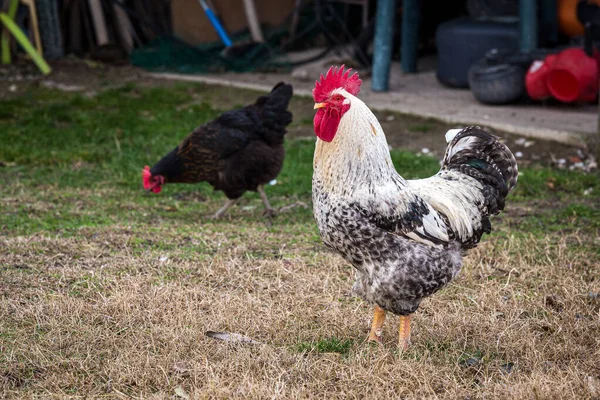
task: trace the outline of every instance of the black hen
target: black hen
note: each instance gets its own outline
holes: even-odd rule
[[[292,120],[292,113],[287,110],[293,91],[291,85],[280,82],[272,90],[269,95],[259,97],[256,102],[243,108],[225,112],[216,119],[198,127],[192,132],[175,148],[151,168],[146,166],[143,172],[143,183],[146,190],[159,193],[164,183],[194,183],[206,181],[212,185],[215,190],[222,190],[228,199],[222,208],[217,211],[213,218],[218,218],[247,191],[259,191],[269,216],[274,214],[264,191],[264,185],[277,177],[282,167],[285,153],[283,145],[287,126]]]

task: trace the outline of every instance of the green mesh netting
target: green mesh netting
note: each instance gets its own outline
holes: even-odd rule
[[[134,49],[130,55],[130,62],[134,65],[148,70],[155,71],[189,73],[247,72],[258,71],[291,71],[291,65],[285,53],[279,51],[277,45],[285,33],[285,29],[269,33],[267,41],[261,44],[251,42],[247,34],[232,37],[233,46],[227,49],[221,42],[216,42],[194,46],[174,37],[159,37],[142,47]]]

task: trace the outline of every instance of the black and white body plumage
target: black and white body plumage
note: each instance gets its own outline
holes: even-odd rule
[[[393,166],[384,132],[375,116],[361,100],[341,88],[333,92],[344,97],[350,106],[341,119],[334,140],[328,142],[317,140],[314,160],[313,191],[314,214],[322,239],[327,246],[342,255],[356,270],[356,281],[352,289],[366,300],[398,315],[409,315],[417,309],[422,299],[434,293],[453,279],[460,270],[464,251],[477,245],[483,234],[492,231],[489,217],[503,210],[506,195],[516,185],[518,172],[516,161],[510,150],[493,135],[478,127],[470,127],[448,133],[449,144],[440,170],[434,177],[417,180],[406,180],[399,175]]]

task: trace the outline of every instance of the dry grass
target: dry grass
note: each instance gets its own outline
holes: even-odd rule
[[[414,319],[413,348],[403,356],[395,351],[397,320],[390,318],[385,327],[386,343],[382,349],[363,344],[370,322],[370,308],[349,295],[352,278],[351,270],[340,258],[326,251],[302,224],[266,229],[261,222],[251,222],[238,236],[239,216],[217,226],[202,225],[182,239],[175,226],[164,223],[149,233],[145,226],[133,230],[120,224],[67,238],[40,235],[1,238],[0,335],[0,392],[3,398],[38,396],[46,398],[84,397],[189,398],[391,398],[597,398],[600,394],[600,300],[589,294],[598,292],[599,257],[574,248],[581,236],[514,239],[495,236],[471,253],[459,278],[452,285],[425,302]],[[263,346],[219,342],[203,335],[208,330],[238,332],[262,342]],[[333,352],[310,351],[313,342],[327,345],[329,338],[352,341],[348,349],[332,347]],[[176,246],[170,250],[156,250],[156,244]],[[295,244],[287,245],[290,234],[299,237]],[[197,246],[204,248],[202,252],[186,251]]]

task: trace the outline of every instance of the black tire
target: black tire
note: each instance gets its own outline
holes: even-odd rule
[[[514,102],[522,97],[525,92],[525,71],[520,65],[504,63],[490,64],[485,58],[479,62],[472,65],[469,71],[468,76],[470,88],[475,98],[480,102],[484,104],[495,105],[508,104]]]

